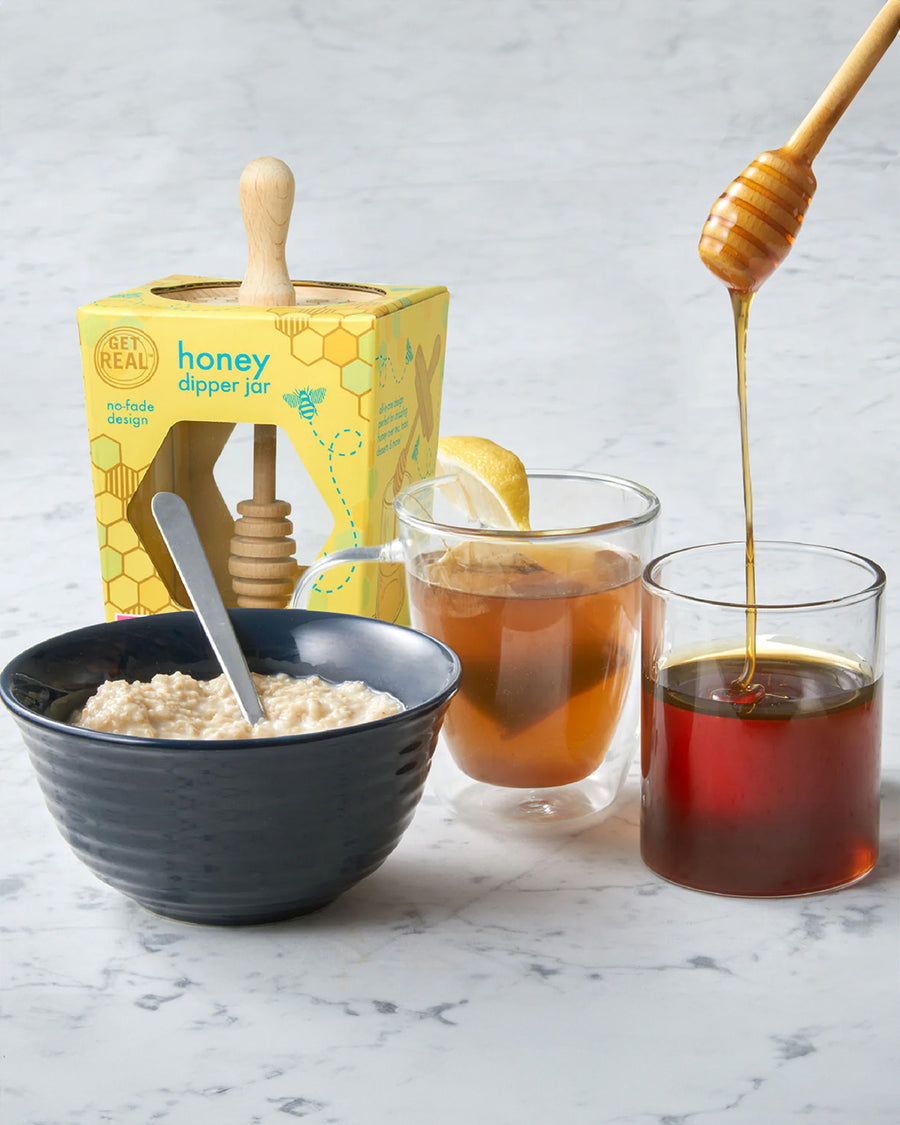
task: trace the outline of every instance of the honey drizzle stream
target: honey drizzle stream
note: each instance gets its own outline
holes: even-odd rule
[[[752,691],[756,660],[756,627],[757,621],[755,575],[755,554],[753,520],[753,503],[749,453],[746,364],[748,319],[754,292],[741,291],[729,290],[734,314],[738,392],[740,417],[743,488],[745,520],[746,648],[743,668],[739,677],[732,685],[731,690],[737,693],[746,693]]]

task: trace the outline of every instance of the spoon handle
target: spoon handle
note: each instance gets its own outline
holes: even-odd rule
[[[152,497],[151,508],[164,540],[171,553],[198,616],[227,679],[233,690],[244,718],[252,725],[265,717],[256,689],[212,573],[208,560],[189,510],[182,498],[171,492],[159,492]]]

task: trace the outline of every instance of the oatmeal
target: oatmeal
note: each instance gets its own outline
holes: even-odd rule
[[[370,722],[403,711],[403,705],[392,695],[374,690],[360,680],[333,684],[315,675],[299,679],[283,673],[272,675],[252,674],[267,718],[252,726],[245,721],[225,676],[202,682],[177,671],[172,674],[157,674],[149,682],[105,681],[69,721],[76,726],[115,734],[159,738],[213,740],[263,738],[313,732]]]

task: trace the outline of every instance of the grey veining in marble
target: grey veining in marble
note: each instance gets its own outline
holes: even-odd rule
[[[6,0],[0,7],[1,463],[5,485],[0,550],[5,596],[0,662],[37,639],[103,615],[74,310],[87,301],[172,272],[240,276],[246,255],[236,181],[246,161],[271,152],[293,166],[298,192],[287,257],[295,277],[446,284],[452,291],[442,431],[491,435],[531,463],[564,464],[631,476],[657,489],[663,502],[662,547],[742,534],[729,300],[695,255],[709,204],[756,154],[785,142],[879,6],[874,2],[514,0],[373,4],[360,0],[199,0],[141,5],[99,1]],[[659,882],[638,860],[636,778],[617,816],[571,840],[497,841],[451,821],[429,795],[397,852],[376,875],[322,914],[278,926],[225,932],[180,925],[150,916],[92,879],[54,831],[12,723],[0,719],[3,1121],[15,1125],[204,1125],[215,1122],[375,1125],[390,1121],[660,1125],[805,1122],[887,1125],[897,1120],[900,740],[896,737],[900,626],[892,574],[898,554],[900,455],[900,45],[892,47],[815,162],[819,188],[794,252],[756,300],[750,329],[751,422],[758,533],[855,547],[888,569],[883,859],[873,877],[837,895],[756,904],[696,895]]]

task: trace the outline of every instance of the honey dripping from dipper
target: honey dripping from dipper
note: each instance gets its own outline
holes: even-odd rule
[[[793,245],[817,186],[811,165],[831,131],[900,29],[900,2],[888,0],[786,145],[775,151],[762,153],[726,190],[714,204],[704,226],[698,250],[705,265],[728,286],[734,316],[745,526],[746,639],[743,665],[737,677],[711,691],[708,698],[750,711],[766,696],[767,688],[757,680],[757,617],[753,503],[749,456],[746,355],[749,312],[756,291],[784,260]]]
[[[709,697],[718,702],[731,704],[739,711],[750,711],[766,696],[766,686],[754,680],[757,662],[757,624],[755,555],[752,481],[750,469],[747,381],[747,345],[750,308],[757,290],[790,252],[816,188],[816,181],[807,155],[790,151],[797,133],[784,149],[761,154],[726,190],[714,204],[702,232],[698,251],[705,265],[728,286],[734,321],[745,534],[745,578],[746,634],[743,663],[739,674],[724,686],[713,688]]]
[[[765,694],[765,686],[754,682],[757,652],[756,637],[757,612],[756,605],[755,544],[754,539],[752,482],[750,473],[746,359],[749,313],[754,293],[730,290],[734,318],[739,412],[740,422],[742,478],[745,524],[745,571],[746,633],[744,663],[739,676],[725,688],[716,688],[711,696],[719,701],[751,706],[758,702]]]

